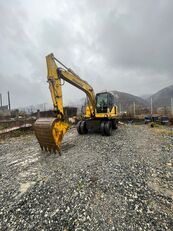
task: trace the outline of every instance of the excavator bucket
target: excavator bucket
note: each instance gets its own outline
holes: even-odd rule
[[[57,149],[60,155],[61,154],[60,150],[60,146],[64,135],[67,131],[69,127],[69,125],[65,122],[62,121],[57,118],[40,118],[39,120],[38,118],[34,124],[34,128],[36,137],[40,145],[41,149],[47,151],[51,152],[53,150],[55,153]]]

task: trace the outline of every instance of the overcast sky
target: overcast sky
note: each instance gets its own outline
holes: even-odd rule
[[[137,95],[144,95],[153,93],[173,83],[173,0],[107,0],[61,0],[20,0],[0,0],[0,91],[3,95],[4,104],[7,104],[7,91],[9,90],[11,94],[11,102],[13,108],[29,105],[33,105],[41,103],[51,103],[50,94],[46,80],[47,74],[45,59],[45,55],[53,52],[55,56],[71,68],[82,78],[89,82],[93,87],[96,93],[103,90],[116,90],[123,91]],[[68,84],[63,87],[64,101],[66,105],[84,96],[84,93]]]

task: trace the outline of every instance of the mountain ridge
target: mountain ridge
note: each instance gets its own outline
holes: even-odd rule
[[[148,106],[148,102],[144,99],[138,96],[124,92],[119,91],[115,90],[112,90],[114,91],[110,91],[114,94],[115,98],[115,104],[120,107],[120,111],[128,111],[126,110],[130,107],[133,107],[135,102],[135,104],[136,108],[140,108],[140,109],[149,107]]]
[[[148,95],[148,98],[145,94],[144,97],[138,96],[125,92],[114,90],[110,91],[115,97],[115,103],[120,109],[118,110],[123,111],[127,111],[130,107],[132,111],[135,103],[136,108],[140,109],[144,109],[146,108],[150,109],[150,105],[151,99],[152,97],[153,103],[153,107],[158,108],[156,107],[161,107],[170,106],[171,97],[172,99],[173,97],[173,84],[166,87],[164,88],[151,95]],[[73,106],[81,107],[83,104],[84,106],[85,98],[81,98],[83,99],[80,99],[76,102],[72,102],[68,105]]]
[[[150,102],[152,97],[153,107],[157,108],[160,107],[167,107],[171,105],[171,98],[173,98],[173,84],[166,87],[165,87],[155,93],[148,98],[147,101]]]

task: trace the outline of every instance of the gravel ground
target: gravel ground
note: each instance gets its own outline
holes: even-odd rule
[[[38,144],[33,134],[4,140],[0,144],[0,230],[60,230],[64,231],[75,230],[164,230],[173,230],[173,168],[171,164],[173,161],[173,137],[168,136],[155,133],[153,129],[146,126],[122,125],[118,130],[114,131],[112,137],[104,137],[99,134],[92,134],[81,136],[78,135],[75,129],[71,129],[65,137],[62,147],[62,156],[41,152]]]

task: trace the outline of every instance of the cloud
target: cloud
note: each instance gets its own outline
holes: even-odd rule
[[[34,82],[28,79],[23,78],[21,75],[15,75],[11,76],[5,75],[4,77],[1,73],[1,86],[3,86],[3,91],[1,91],[1,92],[3,96],[3,104],[7,105],[7,92],[10,88],[11,104],[14,105],[18,105],[23,106],[35,104],[39,104],[47,102],[48,96],[49,98],[49,93],[47,89],[47,82],[43,85],[42,83],[42,88],[40,88],[40,81],[38,81]]]
[[[172,25],[173,15],[172,17],[173,3],[170,1],[157,1],[156,5],[154,1],[132,1],[133,4],[125,4],[122,13],[115,9],[114,8],[104,14],[104,24],[100,25],[99,34],[99,48],[102,48],[102,53],[105,57],[110,65],[114,66],[116,65],[125,68],[147,70],[158,72],[162,71],[168,73],[172,73],[173,69],[171,60],[173,57],[172,49],[173,50],[172,42],[173,34]]]
[[[150,0],[142,1],[137,0],[129,1],[125,0],[121,1],[110,0],[109,2],[97,0],[90,1],[72,1],[68,0],[36,1],[8,0],[0,2],[0,24],[1,28],[0,37],[0,92],[5,94],[9,89],[12,93],[12,106],[16,107],[46,102],[51,103],[50,95],[46,78],[47,73],[45,59],[45,55],[52,52],[62,61],[71,68],[94,87],[95,91],[108,90],[116,90],[125,91],[133,94],[140,95],[155,92],[172,83],[173,67],[172,63],[173,57],[173,30],[172,25],[173,17],[172,13],[173,9],[173,2],[169,0],[155,2]],[[82,92],[65,83],[64,92],[64,101],[66,105],[73,100],[75,101],[84,96]]]

